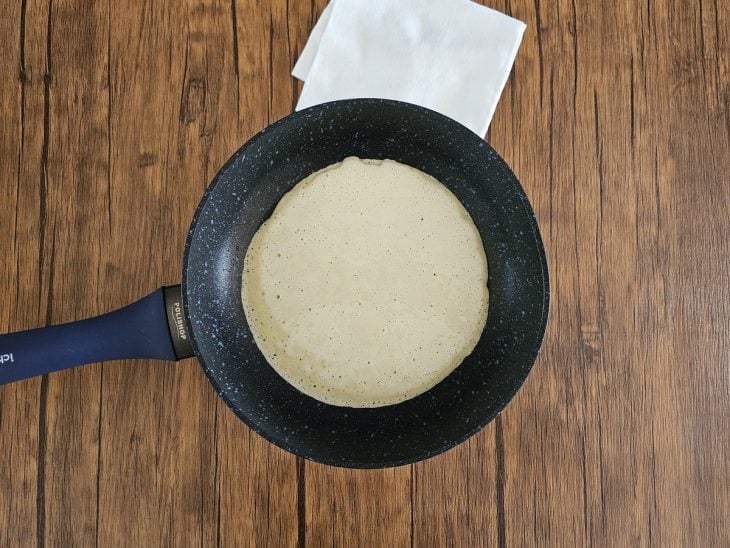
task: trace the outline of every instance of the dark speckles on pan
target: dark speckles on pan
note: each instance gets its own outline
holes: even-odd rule
[[[361,99],[329,103],[301,111],[275,123],[243,146],[224,166],[205,193],[188,234],[183,269],[183,291],[186,317],[191,328],[195,350],[205,371],[222,398],[243,421],[273,443],[306,458],[338,466],[359,467],[394,466],[428,458],[457,445],[482,428],[502,410],[522,384],[536,358],[546,327],[549,296],[547,264],[536,221],[522,188],[507,165],[486,143],[458,123],[432,111],[408,104],[374,99]],[[395,160],[423,170],[445,184],[462,202],[481,233],[489,263],[490,315],[477,347],[453,373],[426,393],[397,405],[366,409],[336,408],[308,397],[289,385],[270,367],[252,339],[239,297],[244,254],[258,227],[266,220],[284,193],[309,174],[349,156]]]

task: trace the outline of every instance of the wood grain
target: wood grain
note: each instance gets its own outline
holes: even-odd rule
[[[527,22],[528,30],[487,138],[517,172],[535,208],[548,252],[552,286],[552,315],[543,351],[524,387],[501,416],[464,445],[426,462],[385,471],[351,471],[303,462],[253,435],[216,397],[193,359],[176,364],[134,361],[99,364],[0,388],[0,546],[635,546],[721,546],[730,544],[730,211],[729,8],[717,0],[609,2],[491,0],[484,3]],[[116,308],[159,286],[177,282],[186,228],[204,188],[231,152],[264,126],[292,111],[301,86],[288,75],[326,1],[256,0],[115,3],[107,0],[20,0],[7,3],[0,24],[0,161],[0,333],[77,319]]]

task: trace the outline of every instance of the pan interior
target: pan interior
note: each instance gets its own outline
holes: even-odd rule
[[[218,173],[196,212],[186,246],[183,274],[185,309],[197,354],[211,382],[238,416],[267,439],[296,454],[324,463],[354,467],[380,467],[409,463],[442,452],[479,430],[507,404],[524,380],[536,357],[545,329],[548,303],[548,284],[545,257],[534,216],[521,187],[508,167],[486,143],[452,120],[417,106],[385,100],[350,100],[330,103],[295,113],[266,129],[241,148]],[[269,366],[253,339],[244,314],[240,296],[244,256],[254,233],[273,211],[280,198],[306,176],[351,156],[374,159],[390,159],[415,167],[441,181],[461,201],[479,230],[489,263],[489,313],[484,331],[472,354],[442,382],[420,396],[395,405],[372,408],[342,408],[322,403],[296,390]]]

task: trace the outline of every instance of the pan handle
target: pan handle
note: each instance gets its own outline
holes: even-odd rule
[[[0,385],[22,380],[86,364],[111,360],[139,358],[169,360],[178,360],[194,355],[182,307],[181,289],[178,285],[161,288],[140,300],[120,309],[99,316],[70,323],[8,334],[0,335]]]

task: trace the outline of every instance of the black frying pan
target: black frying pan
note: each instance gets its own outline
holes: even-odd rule
[[[119,311],[80,322],[0,336],[0,384],[95,361],[135,357],[177,359],[195,354],[215,389],[241,420],[274,444],[306,458],[332,465],[367,468],[394,466],[424,459],[449,449],[476,433],[502,410],[523,383],[537,355],[546,328],[549,294],[546,258],[534,214],[514,174],[490,146],[457,122],[422,107],[386,100],[362,99],[328,103],[292,114],[260,132],[233,155],[207,189],[194,216],[185,247],[181,287],[164,288]],[[481,234],[488,260],[490,302],[487,322],[477,347],[452,374],[426,393],[399,404],[379,408],[355,409],[326,405],[298,391],[269,366],[253,340],[242,307],[240,294],[243,259],[252,237],[285,193],[309,174],[350,156],[372,159],[392,159],[420,169],[445,184],[463,203]]]

